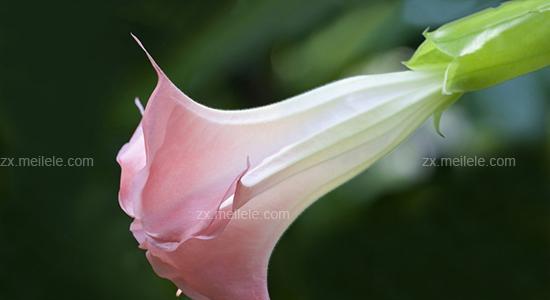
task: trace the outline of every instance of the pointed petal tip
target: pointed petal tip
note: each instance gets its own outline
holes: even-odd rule
[[[156,62],[146,49],[143,44],[139,39],[139,38],[132,33],[130,33],[131,37],[135,40],[138,45],[145,53],[151,64],[157,73],[158,76],[160,77],[164,77],[164,73]]]

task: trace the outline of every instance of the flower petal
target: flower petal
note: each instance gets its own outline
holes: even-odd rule
[[[119,191],[119,203],[121,207],[129,216],[135,217],[134,208],[135,199],[136,195],[134,193],[138,191],[132,187],[135,176],[145,165],[145,153],[143,133],[141,123],[137,128],[129,142],[122,147],[117,156],[117,162],[122,166],[120,190]]]

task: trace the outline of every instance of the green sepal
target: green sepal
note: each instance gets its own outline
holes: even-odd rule
[[[550,1],[546,0],[508,1],[496,8],[490,8],[447,24],[432,32],[423,33],[426,39],[420,46],[409,61],[403,63],[412,70],[440,70],[445,73],[445,80],[443,90],[447,94],[477,90],[488,87],[535,70],[542,68],[550,64]]]

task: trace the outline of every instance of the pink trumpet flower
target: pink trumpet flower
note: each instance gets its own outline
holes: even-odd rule
[[[147,104],[141,121],[129,142],[122,147],[116,159],[122,168],[119,200],[122,208],[133,220],[131,230],[157,274],[174,282],[181,291],[193,299],[234,300],[269,299],[267,287],[267,268],[270,255],[278,239],[300,213],[320,197],[364,170],[393,149],[432,114],[438,115],[459,96],[442,94],[443,74],[413,71],[353,77],[334,82],[275,104],[244,110],[226,111],[209,108],[195,102],[178,89],[167,77],[151,57],[147,54],[158,76],[158,83]]]

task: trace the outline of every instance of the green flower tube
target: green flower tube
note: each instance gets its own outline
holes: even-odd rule
[[[443,85],[443,92],[447,94],[460,93],[482,89],[544,67],[550,64],[550,1],[546,0],[508,1],[496,8],[490,8],[447,24],[432,32],[424,32],[425,40],[420,46],[409,61],[404,63],[409,69],[421,71],[432,71],[439,70],[445,72],[445,81]]]

